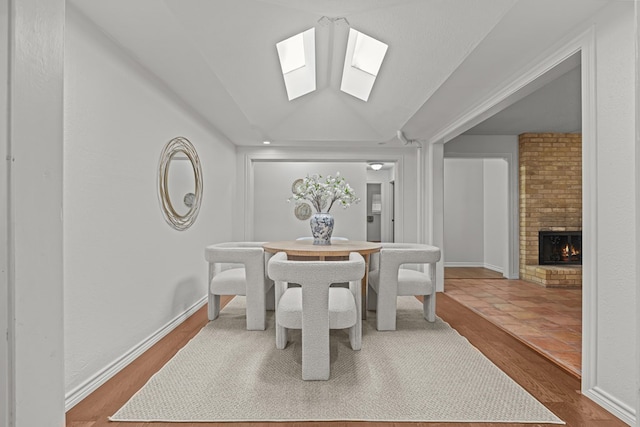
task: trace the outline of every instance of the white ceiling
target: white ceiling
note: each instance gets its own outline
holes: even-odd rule
[[[522,68],[541,46],[547,47],[605,4],[604,0],[214,0],[70,0],[70,4],[91,20],[144,67],[163,82],[206,121],[237,145],[257,145],[267,138],[275,145],[375,146],[379,144],[398,145],[396,133],[400,128],[412,139],[428,139],[460,115],[464,108],[500,82],[499,77]],[[567,126],[575,130],[575,108],[576,72],[569,72],[520,103],[475,128],[476,134],[516,132],[523,127],[532,130],[547,126]],[[368,102],[364,102],[339,90],[347,35],[349,26],[388,44],[389,48]],[[275,43],[312,27],[316,28],[317,91],[288,102],[277,56]],[[552,101],[560,113],[538,107],[548,95],[566,94],[566,102]],[[347,19],[332,23],[323,17]]]
[[[545,85],[536,91],[518,101],[464,133],[474,135],[517,135],[528,132],[535,133],[553,132],[568,133],[581,132],[581,70],[578,66]]]

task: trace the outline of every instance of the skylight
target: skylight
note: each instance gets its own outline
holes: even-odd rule
[[[285,84],[289,101],[316,90],[315,47],[315,27],[293,36],[276,44],[277,49]]]
[[[365,34],[351,28],[349,32],[341,86],[341,90],[364,101],[368,101],[374,83],[388,48],[388,45],[373,38]]]

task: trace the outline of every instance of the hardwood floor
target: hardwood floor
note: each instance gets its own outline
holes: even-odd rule
[[[621,427],[626,425],[585,397],[581,395],[579,381],[507,333],[445,294],[437,294],[437,315],[447,322],[506,373],[564,421],[568,427],[588,426],[597,427]],[[117,411],[134,393],[207,323],[206,306],[194,315],[67,413],[66,427],[195,427],[228,426],[232,423],[163,423],[109,422],[108,417]],[[233,423],[234,427],[246,426],[303,427],[321,426],[332,427],[394,427],[396,423],[350,422],[314,422],[310,423]],[[517,426],[524,427],[547,426],[546,424],[466,423],[401,423],[407,427],[425,427],[429,426],[454,427],[498,427]],[[226,304],[230,298],[221,302]]]
[[[448,279],[504,279],[502,274],[492,270],[486,268],[476,267],[446,267],[444,270],[445,280]]]

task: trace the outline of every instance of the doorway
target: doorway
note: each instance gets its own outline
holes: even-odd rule
[[[398,161],[377,161],[368,163],[366,172],[367,176],[367,183],[366,200],[363,196],[362,201],[366,206],[366,215],[365,219],[366,229],[366,240],[373,242],[394,242],[396,233],[395,226],[396,199],[395,194],[395,183],[398,166]],[[372,165],[378,165],[375,169]]]
[[[381,217],[382,211],[381,184],[377,183],[367,183],[367,197],[366,201],[367,205],[367,229],[366,233],[368,242],[382,242],[382,236]]]
[[[508,194],[508,185],[509,179],[507,162],[501,158],[444,158],[444,246],[446,250],[445,268],[471,268],[483,277],[488,275],[481,270],[486,269],[496,273],[501,277],[508,277],[508,259],[507,255],[509,246],[508,233],[509,217]]]
[[[537,264],[538,232],[545,227],[564,227],[576,224],[564,224],[571,213],[582,211],[582,198],[577,196],[573,201],[562,183],[562,194],[553,205],[534,208],[523,197],[546,201],[560,191],[546,190],[542,182],[546,176],[552,177],[554,169],[564,170],[553,163],[542,164],[543,152],[548,151],[551,158],[558,160],[564,152],[577,152],[578,159],[569,161],[578,173],[578,178],[572,178],[571,189],[581,186],[580,168],[589,166],[580,164],[581,146],[573,147],[571,134],[581,134],[582,72],[579,54],[574,54],[561,65],[567,69],[538,86],[536,90],[447,143],[444,149],[444,234],[445,266],[456,266],[448,264],[456,254],[451,245],[452,231],[449,227],[451,196],[447,181],[461,178],[447,171],[451,150],[460,160],[469,152],[489,156],[496,151],[498,144],[494,136],[486,133],[490,129],[495,133],[501,122],[512,132],[514,160],[519,165],[515,188],[521,190],[516,198],[520,203],[509,207],[511,214],[520,210],[518,217],[534,217],[540,212],[540,223],[533,238],[528,236],[528,225],[518,222],[517,246],[526,251],[531,246],[535,246],[536,254],[535,263],[526,257],[519,257],[519,274],[512,278],[528,280],[500,280],[485,278],[460,279],[458,274],[446,276],[445,290],[460,302],[509,332],[577,377],[582,377],[583,326],[582,321],[582,290],[579,286],[545,287],[525,274],[544,275]],[[526,120],[536,115],[535,110],[545,108],[544,98],[560,95],[573,100],[571,105],[565,105],[564,110],[573,112],[572,116],[578,120],[566,128],[553,128],[541,119],[540,125],[530,122],[526,130],[508,126],[515,122],[517,113],[527,111]],[[536,158],[531,165],[522,163],[528,158],[524,153],[528,143]],[[474,181],[470,184],[479,187],[469,193],[478,199],[485,188]],[[561,179],[568,179],[566,173],[553,181],[559,184]],[[523,185],[523,179],[534,191]],[[551,217],[557,212],[562,218]],[[543,135],[550,140],[534,137]],[[476,216],[473,220],[484,225]],[[468,162],[465,169],[472,169]],[[487,218],[483,205],[482,214]],[[525,175],[530,170],[533,176]],[[473,233],[467,230],[467,237]],[[501,133],[500,137],[509,137]]]

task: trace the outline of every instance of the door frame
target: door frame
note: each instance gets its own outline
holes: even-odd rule
[[[433,166],[429,171],[432,184],[431,191],[433,202],[428,216],[434,236],[442,241],[443,191],[443,179],[442,166],[444,162],[444,144],[508,106],[531,93],[548,81],[567,71],[564,67],[573,66],[567,61],[576,54],[580,54],[582,95],[582,124],[583,246],[592,250],[583,251],[583,268],[582,289],[583,293],[582,376],[582,392],[597,403],[622,417],[626,417],[611,400],[599,393],[597,386],[597,324],[598,314],[597,297],[598,293],[597,272],[598,268],[597,249],[597,196],[596,91],[595,28],[592,26],[551,48],[526,67],[521,75],[516,77],[440,132],[429,141],[430,158]]]

